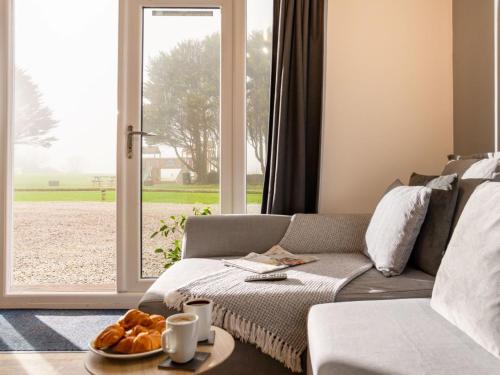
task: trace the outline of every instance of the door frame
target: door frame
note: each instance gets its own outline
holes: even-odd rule
[[[126,201],[130,198],[140,204],[140,178],[129,186],[140,170],[140,159],[137,152],[132,160],[126,159],[127,124],[133,124],[136,130],[140,130],[137,111],[140,107],[140,97],[132,98],[131,85],[140,85],[141,81],[130,79],[130,72],[135,72],[134,77],[140,77],[140,60],[129,60],[134,51],[127,42],[133,37],[132,30],[140,25],[142,30],[142,18],[129,24],[130,11],[140,6],[162,7],[221,7],[221,38],[221,64],[232,74],[226,74],[221,86],[221,101],[231,102],[221,109],[221,172],[221,213],[244,213],[246,208],[245,180],[246,176],[246,129],[245,125],[246,89],[245,73],[246,55],[246,0],[119,0],[118,61],[117,170],[117,224],[116,252],[117,260],[117,292],[10,292],[12,203],[12,148],[11,143],[13,68],[13,0],[0,1],[0,308],[127,308],[137,305],[145,290],[153,283],[154,279],[141,279],[140,258],[141,254],[140,229],[139,206]],[[141,54],[136,51],[135,56],[142,58]],[[142,42],[142,35],[135,48]],[[129,108],[135,108],[135,114]],[[134,163],[134,170],[129,166]]]

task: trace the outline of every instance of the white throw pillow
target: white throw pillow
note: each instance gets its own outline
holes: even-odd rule
[[[386,276],[395,276],[402,273],[408,261],[427,211],[432,189],[424,186],[397,186],[386,192],[378,204],[368,227],[365,237],[365,253],[373,262],[376,268]]]
[[[500,158],[495,157],[493,158],[481,159],[470,166],[465,172],[462,177],[462,179],[473,179],[477,178],[488,179],[493,179],[496,173],[500,172]]]
[[[431,303],[432,308],[468,335],[492,354],[500,358],[500,182],[486,182],[477,187],[467,203],[455,229],[436,277]]]

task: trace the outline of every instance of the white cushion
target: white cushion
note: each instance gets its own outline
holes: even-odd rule
[[[493,179],[496,173],[500,171],[500,158],[495,157],[493,158],[481,159],[470,166],[465,172],[462,177],[462,179],[471,179],[475,178],[488,179]]]
[[[365,253],[373,262],[376,268],[386,276],[394,276],[402,273],[408,261],[426,214],[432,189],[427,187],[419,186],[397,186],[385,194],[378,204],[368,227],[365,238]]]
[[[453,234],[437,275],[431,302],[431,306],[445,318],[467,334],[479,344],[495,356],[500,357],[500,183],[494,182],[486,182],[476,188],[466,205]]]

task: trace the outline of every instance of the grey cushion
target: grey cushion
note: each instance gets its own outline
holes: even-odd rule
[[[462,214],[451,239],[440,269],[436,277],[436,282],[431,302],[431,306],[443,316],[470,336],[491,353],[500,358],[500,183],[492,182],[486,182],[478,187],[470,198]]]
[[[339,253],[358,252],[362,252],[364,247],[364,236],[370,220],[371,214],[361,215],[331,215],[331,216],[312,214],[298,214],[293,216],[289,227],[283,238],[280,242],[280,245],[287,250],[294,253],[324,253],[335,252]]]
[[[434,279],[435,278],[421,271],[407,267],[399,277],[385,278],[379,271],[372,269],[357,277],[342,289],[337,296],[336,301],[347,301],[402,298],[427,297],[431,296]],[[174,313],[166,308],[163,302],[164,294],[169,291],[174,290],[194,279],[204,276],[209,273],[224,269],[224,265],[216,258],[205,259],[201,258],[184,259],[163,273],[153,284],[141,299],[140,308],[145,311],[166,314]],[[321,260],[322,254],[318,254]]]
[[[470,375],[500,374],[500,361],[491,355],[463,333],[430,308],[428,299],[401,299],[403,300],[349,302],[318,305],[311,308],[308,319],[308,329],[310,365],[313,375],[381,375],[385,374],[400,375]]]
[[[226,256],[244,256],[251,252],[260,253],[266,251],[279,242],[285,233],[289,225],[291,217],[278,215],[216,215],[212,216],[197,216],[189,217],[186,223],[185,233],[183,241],[183,258]]]
[[[395,181],[388,186],[382,195],[381,200],[383,196],[384,196],[389,192],[395,188],[400,186],[404,186],[404,184],[400,179],[396,179]]]
[[[365,253],[374,263],[376,268],[386,276],[392,276],[399,275],[404,269],[407,263],[426,214],[432,189],[421,186],[398,186],[387,192],[378,203],[367,230],[365,238],[366,242]]]
[[[459,181],[457,201],[451,227],[450,236],[453,232],[463,211],[464,208],[470,197],[477,187],[488,180],[484,179],[466,179]]]
[[[448,240],[458,195],[458,178],[456,174],[445,176],[425,176],[413,173],[410,179],[410,186],[426,186],[432,188],[431,196],[426,216],[417,239],[410,259],[410,263],[431,275],[435,276],[437,272],[446,248]]]

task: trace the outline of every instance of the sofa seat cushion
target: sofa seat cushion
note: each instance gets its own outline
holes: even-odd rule
[[[377,270],[373,268],[358,277],[345,286],[339,293],[336,300],[338,302],[368,300],[395,299],[402,298],[430,298],[434,282],[434,277],[420,270],[408,266],[401,275],[389,278],[385,277]]]
[[[500,361],[477,344],[468,336],[443,318],[430,307],[430,299],[401,299],[388,301],[363,301],[317,305],[311,309],[308,318],[308,332],[310,367],[314,375],[334,374],[339,375],[369,374],[442,375],[470,374],[478,375],[500,373]]]
[[[389,278],[384,277],[380,272],[374,269],[369,270],[352,281],[341,290],[337,296],[337,301],[349,301],[379,299],[408,298],[422,298],[431,296],[434,277],[415,269],[407,268],[400,276]],[[187,258],[177,263],[159,277],[144,295],[139,306],[142,310],[152,313],[170,314],[174,312],[168,310],[163,303],[163,299],[166,292],[175,290],[195,279],[224,268],[225,266],[218,260],[221,258]],[[321,260],[323,254],[316,254]]]
[[[149,313],[171,313],[174,311],[169,311],[163,302],[164,297],[166,292],[172,291],[196,279],[225,268],[224,264],[220,260],[220,258],[186,258],[175,264],[167,270],[154,282],[141,299],[139,306],[140,309]],[[230,257],[225,258],[230,259]]]

